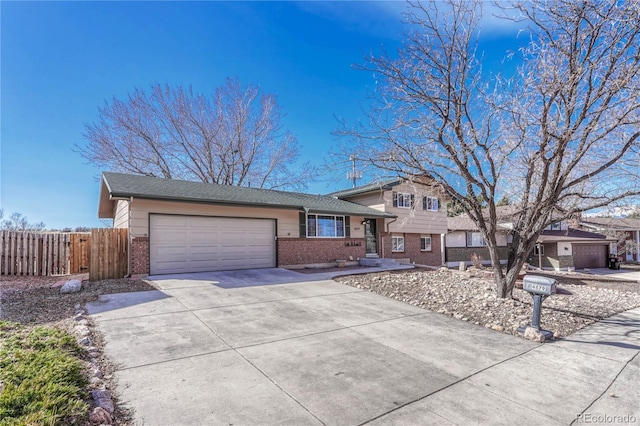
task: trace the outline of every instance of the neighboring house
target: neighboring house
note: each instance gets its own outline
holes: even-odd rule
[[[586,230],[605,234],[617,240],[616,254],[626,261],[632,262],[633,261],[640,262],[640,219],[626,218],[579,218],[578,223],[580,228]]]
[[[457,267],[462,262],[470,265],[474,256],[483,264],[490,265],[491,261],[488,248],[485,241],[476,224],[466,214],[454,217],[448,217],[448,231],[445,237],[445,264],[449,267]],[[496,235],[496,239],[501,263],[506,264],[508,256],[508,243],[512,242],[509,233],[509,228],[506,223],[503,227],[500,223],[498,227],[503,229]]]
[[[607,267],[611,246],[616,241],[600,234],[570,228],[565,220],[548,226],[541,234],[536,245],[528,257],[527,262],[533,266],[545,269],[562,270]],[[448,219],[448,226],[449,230],[445,238],[445,260],[447,267],[457,266],[461,262],[471,263],[471,255],[474,253],[480,256],[485,264],[490,263],[490,259],[486,243],[474,222],[466,214]],[[510,230],[513,229],[513,216],[518,211],[512,206],[497,207],[499,233],[496,237],[498,243],[501,263],[506,263],[508,256],[508,246],[511,242]]]
[[[366,256],[373,257],[391,258],[424,265],[439,266],[443,264],[443,255],[442,236],[446,233],[447,227],[446,205],[442,201],[442,196],[427,178],[415,177],[411,179],[398,178],[345,190],[329,194],[340,199],[370,207],[393,217],[369,218],[364,224],[364,231],[366,242]]]
[[[98,214],[99,218],[113,218],[113,227],[129,229],[130,274],[164,274],[188,272],[292,266],[334,262],[338,259],[355,260],[366,256],[371,242],[371,225],[380,223],[380,230],[372,233],[385,236],[386,222],[401,221],[394,213],[398,208],[374,208],[329,196],[211,184],[105,172],[101,180]],[[439,238],[440,226],[417,235],[439,236],[428,249],[435,252],[440,265]],[[414,250],[412,239],[405,242],[404,252],[406,257],[414,251],[429,258],[429,251],[422,252],[419,240]],[[391,239],[385,241],[391,253]],[[391,230],[401,229],[398,223]]]
[[[537,244],[527,260],[531,265],[548,269],[560,270],[594,268],[607,268],[612,243],[616,241],[608,238],[604,235],[570,228],[562,229],[546,229],[540,236]]]

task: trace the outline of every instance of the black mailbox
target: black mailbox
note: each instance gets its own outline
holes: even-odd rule
[[[525,275],[523,282],[523,289],[528,292],[532,294],[536,294],[541,295],[548,296],[556,293],[557,280],[551,278],[540,276],[529,275]]]
[[[518,331],[524,333],[528,327],[532,327],[539,331],[544,337],[546,341],[553,337],[553,332],[546,330],[542,330],[540,327],[541,306],[544,299],[549,296],[556,293],[557,287],[557,282],[555,279],[542,276],[529,275],[525,275],[523,282],[523,289],[531,294],[534,300],[533,312],[531,325],[525,326],[518,328]]]

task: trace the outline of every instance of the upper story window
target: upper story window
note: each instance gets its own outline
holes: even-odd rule
[[[467,232],[466,238],[467,240],[467,247],[484,247],[487,245],[486,242],[484,238],[480,232]]]
[[[438,211],[439,209],[439,202],[438,198],[434,197],[426,196],[423,199],[423,208],[424,210],[433,211]]]
[[[413,206],[414,198],[414,194],[407,193],[393,192],[393,206],[401,208],[410,208]]]
[[[558,223],[554,223],[550,225],[550,229],[553,230],[561,230],[561,224],[559,221]]]
[[[345,236],[345,220],[344,216],[324,215],[309,214],[307,217],[307,237],[341,238]]]

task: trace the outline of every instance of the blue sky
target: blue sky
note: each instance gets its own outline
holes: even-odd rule
[[[90,2],[11,2],[1,1],[1,25],[0,204],[6,216],[15,211],[24,214],[33,222],[43,221],[50,228],[104,225],[97,219],[98,177],[102,170],[90,165],[74,151],[74,145],[83,145],[84,124],[96,121],[98,107],[111,98],[123,98],[135,87],[147,88],[154,82],[191,86],[198,92],[211,93],[229,76],[238,76],[242,82],[260,85],[263,91],[276,94],[285,114],[284,127],[297,136],[302,148],[300,161],[320,164],[335,142],[332,132],[337,126],[336,115],[352,122],[359,117],[361,105],[375,82],[370,73],[353,69],[352,64],[363,62],[363,56],[370,52],[379,52],[382,45],[392,52],[402,44],[401,12],[405,4],[398,2]],[[495,67],[506,48],[500,27],[484,34],[487,47],[496,58]],[[309,192],[322,193],[350,186],[346,179],[341,182],[314,182],[309,187]]]

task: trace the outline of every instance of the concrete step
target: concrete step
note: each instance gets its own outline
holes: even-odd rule
[[[384,267],[395,267],[400,265],[400,263],[394,259],[386,258],[360,258],[359,263],[361,266]]]

